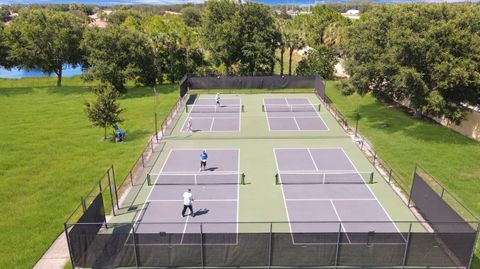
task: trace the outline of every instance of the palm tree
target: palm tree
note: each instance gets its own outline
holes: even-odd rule
[[[292,74],[292,61],[293,51],[301,49],[305,47],[305,43],[298,31],[292,30],[286,35],[286,40],[287,46],[289,49],[289,71],[288,73],[290,77]]]

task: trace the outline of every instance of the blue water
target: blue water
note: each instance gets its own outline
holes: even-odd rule
[[[68,4],[75,3],[80,4],[103,5],[169,5],[176,4],[199,3],[203,3],[205,0],[115,0],[111,1],[99,0],[0,0],[0,4]],[[344,3],[351,2],[351,0],[252,0],[255,2],[271,5],[308,5],[324,3]],[[395,3],[404,2],[419,2],[416,0],[367,0],[370,2]],[[421,2],[454,2],[463,1],[465,0],[425,0]],[[476,3],[478,0],[474,0]]]
[[[10,70],[8,70],[2,67],[0,67],[0,78],[15,79],[25,78],[32,77],[56,77],[55,73],[50,74],[41,72],[41,71],[36,69],[30,70],[25,70],[21,69],[13,68]],[[81,67],[78,67],[74,68],[66,66],[63,70],[63,77],[71,77],[75,76],[80,75],[83,73]]]

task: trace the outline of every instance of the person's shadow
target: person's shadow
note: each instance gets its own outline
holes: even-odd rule
[[[205,209],[200,209],[196,211],[194,215],[195,217],[207,214],[209,211],[209,209],[203,208]]]
[[[218,169],[218,167],[212,167],[205,169],[207,171],[211,171],[212,172]]]

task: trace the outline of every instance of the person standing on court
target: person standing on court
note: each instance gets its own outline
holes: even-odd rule
[[[200,167],[200,171],[204,171],[206,170],[206,166],[208,157],[208,153],[207,155],[205,148],[200,155],[201,162]]]
[[[189,116],[187,124],[188,126],[188,132],[192,132],[192,118],[190,117]]]
[[[187,216],[185,214],[188,207],[190,215],[190,216],[194,217],[193,207],[192,204],[194,200],[193,196],[191,192],[191,189],[187,189],[187,191],[183,193],[184,206],[182,212],[182,217],[183,217]]]
[[[216,101],[216,105],[219,106],[220,106],[220,98],[219,93],[217,93],[215,99]]]

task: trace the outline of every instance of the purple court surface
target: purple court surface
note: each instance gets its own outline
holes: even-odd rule
[[[210,242],[214,244],[236,244],[238,228],[236,222],[238,222],[239,172],[239,149],[207,149],[208,157],[206,171],[199,171],[201,149],[173,149],[169,153],[161,171],[152,178],[153,187],[141,211],[138,215],[135,230],[141,239],[141,234],[159,234],[166,233],[176,235],[176,237],[169,237],[169,241],[164,244],[200,244],[198,234],[203,233],[224,234],[221,240],[216,242]],[[193,204],[194,217],[182,217],[181,212],[183,208],[183,194],[190,187],[195,200]],[[222,177],[220,184],[217,180]],[[210,180],[216,183],[209,184]],[[160,240],[154,243],[159,244]]]
[[[214,98],[200,98],[195,100],[194,104],[189,105],[189,113],[186,118],[182,128],[182,132],[189,132],[188,127],[188,119],[191,119],[192,127],[192,132],[239,132],[241,123],[241,112],[242,112],[240,99],[236,99],[232,98],[228,99],[220,99],[220,105],[216,105],[216,102]]]
[[[350,243],[355,243],[355,232],[386,232],[397,233],[401,236],[398,229],[366,183],[369,178],[362,177],[342,148],[278,148],[274,149],[280,180],[296,174],[337,174],[339,179],[344,172],[349,179],[353,181],[352,174],[358,173],[357,181],[363,181],[362,185],[353,183],[327,184],[321,180],[316,184],[281,184],[293,239],[295,244],[311,243],[312,238],[301,237],[301,233],[328,232],[334,233],[340,231],[345,232],[346,240]],[[322,224],[312,222],[323,222]]]
[[[319,107],[312,104],[308,98],[264,98],[264,110],[266,114],[270,131],[328,131],[329,129],[321,117],[318,112]]]

